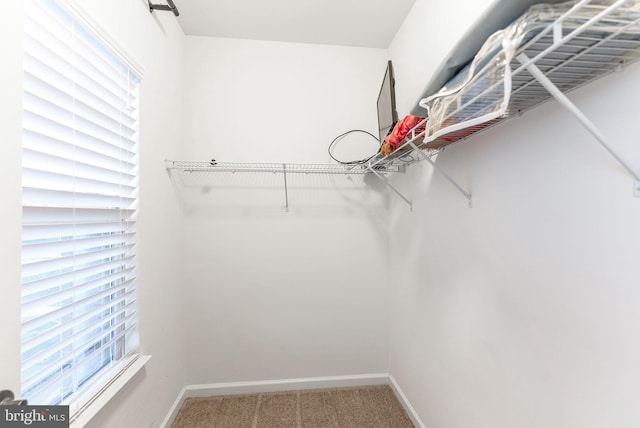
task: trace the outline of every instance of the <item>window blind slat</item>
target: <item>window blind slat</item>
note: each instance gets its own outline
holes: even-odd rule
[[[23,65],[25,76],[50,82],[61,91],[73,94],[86,102],[96,105],[108,105],[119,111],[125,111],[136,103],[137,98],[131,96],[123,99],[98,82],[70,64],[66,64],[58,57],[46,57],[39,55],[38,50],[46,53],[46,48],[32,49],[26,53]],[[35,43],[27,35],[25,42],[28,46],[30,42]],[[25,83],[29,84],[32,79],[26,79]]]
[[[39,53],[38,57],[45,57],[49,55],[59,56],[64,62],[86,70],[86,75],[99,77],[103,81],[103,85],[116,94],[120,94],[129,90],[127,84],[119,79],[113,77],[126,73],[126,69],[117,66],[111,61],[106,60],[105,56],[112,56],[107,50],[96,51],[98,44],[89,45],[83,37],[82,27],[64,28],[68,24],[52,14],[50,15],[35,15],[25,20],[25,33],[41,44],[47,50]],[[25,50],[29,52],[34,48],[27,45]]]
[[[96,266],[90,266],[80,269],[76,269],[70,272],[64,272],[58,275],[48,277],[24,283],[25,290],[22,301],[25,305],[42,296],[48,295],[59,289],[63,289],[68,284],[75,282],[78,293],[84,292],[84,287],[91,288],[92,284],[84,284],[83,282],[103,273],[119,269],[132,269],[130,263],[134,257],[131,256],[127,257],[120,257],[108,263],[102,263]],[[86,279],[83,281],[76,280],[78,277]]]
[[[23,274],[23,282],[32,280],[33,278],[54,276],[61,272],[72,271],[75,269],[95,265],[106,262],[115,257],[129,257],[134,256],[133,249],[135,244],[131,243],[117,248],[100,249],[95,251],[74,256],[62,256],[56,259],[33,261],[34,262],[23,263],[22,276]]]
[[[50,139],[65,141],[72,141],[75,146],[106,156],[117,158],[121,158],[125,161],[134,161],[136,157],[135,151],[132,150],[128,140],[122,139],[115,141],[100,140],[79,130],[69,126],[58,123],[29,111],[23,111],[23,127],[26,132],[23,132],[23,137],[27,137],[28,132],[42,136],[46,136]],[[32,145],[38,142],[31,142]]]
[[[56,361],[52,364],[48,364],[47,370],[42,370],[46,373],[46,377],[52,377],[51,373],[58,376],[58,380],[63,380],[78,374],[83,371],[83,364],[86,362],[87,358],[80,357],[74,352],[61,359]],[[50,390],[52,386],[57,387],[56,383],[52,382],[43,385],[40,381],[31,384],[25,384],[25,389],[29,390],[33,389],[33,396],[44,393],[45,391]],[[117,334],[109,343],[115,343],[138,326],[134,323],[130,323],[125,330]],[[65,368],[63,376],[60,368]],[[135,316],[137,314],[133,310],[131,315]],[[75,366],[74,370],[69,369]],[[23,394],[26,392],[23,388]]]
[[[74,256],[94,251],[97,249],[110,248],[124,248],[134,235],[133,231],[114,235],[109,235],[87,238],[49,242],[43,243],[23,245],[23,256],[25,261],[33,260],[56,259],[61,255],[68,256]]]
[[[82,327],[78,327],[80,324],[76,322],[75,324],[68,324],[60,331],[53,334],[48,334],[48,340],[54,339],[55,344],[47,347],[38,349],[38,353],[30,353],[28,357],[24,358],[21,372],[28,384],[28,377],[33,376],[37,371],[42,370],[42,366],[47,365],[55,359],[60,359],[85,345],[87,341],[81,342],[77,341],[79,337],[85,337],[95,329],[95,323],[84,323]],[[131,316],[135,311],[135,301],[131,301],[126,304],[120,304],[117,309],[112,309],[111,315],[102,319],[103,323],[113,323],[111,327],[103,332],[108,334],[122,324],[123,319]]]
[[[50,287],[51,292],[45,293],[40,297],[31,300],[23,304],[22,318],[23,322],[29,321],[38,316],[41,312],[43,307],[58,307],[63,306],[65,301],[76,298],[76,296],[84,297],[88,297],[93,295],[99,291],[100,287],[115,281],[121,280],[127,278],[131,275],[133,268],[124,269],[126,268],[117,265],[111,269],[97,273],[93,275],[79,276],[76,281],[67,282],[56,286]],[[101,273],[99,279],[91,280],[93,276]]]
[[[42,349],[37,353],[24,360],[25,362],[24,368],[21,372],[26,385],[33,383],[38,374],[46,371],[52,364],[55,365],[70,357],[73,358],[78,352],[83,353],[83,349],[94,343],[96,337],[107,335],[112,335],[126,323],[130,325],[135,324],[135,303],[132,302],[126,305],[121,305],[113,311],[114,316],[110,317],[100,318],[90,324],[83,324],[80,328],[78,323],[74,324],[72,328],[67,328],[66,333],[74,329],[74,335],[67,334],[62,338],[57,338],[55,341],[56,345]],[[104,326],[107,325],[107,328],[99,328]]]
[[[36,370],[44,371],[48,368],[40,368],[36,366],[42,366],[43,359],[50,361],[60,352],[60,356],[56,360],[61,360],[65,355],[69,355],[73,349],[70,345],[74,344],[75,337],[70,334],[53,346],[47,348],[41,353],[32,355],[31,357],[23,359],[21,370],[22,375],[27,379],[25,383],[32,383],[31,376],[35,377]],[[136,303],[132,301],[115,312],[113,318],[120,320],[122,315],[126,315],[125,320],[130,319],[136,310],[132,307]],[[94,325],[89,325],[76,332],[80,335],[82,335],[93,329]],[[122,324],[122,320],[117,323],[116,327]],[[73,327],[68,327],[67,331],[71,331]]]
[[[69,96],[99,111],[108,117],[118,118],[118,116],[134,131],[135,120],[128,113],[137,102],[137,98],[134,93],[130,94],[124,99],[111,92],[91,79],[58,56],[50,55],[51,50],[26,35],[25,40],[26,55],[23,63],[24,77],[24,87],[43,97],[51,100],[62,99]]]
[[[50,370],[51,365],[58,366],[62,365],[67,360],[74,357],[72,348],[82,349],[95,342],[95,335],[87,340],[80,344],[76,344],[73,337],[66,338],[54,347],[46,349],[46,352],[35,356],[25,361],[22,368],[21,373],[25,380],[25,385],[32,385]],[[132,319],[136,313],[134,309],[130,306],[125,306],[115,313],[119,321],[102,334],[119,336],[121,333],[113,334],[118,330],[123,328],[127,323],[131,323]],[[89,333],[95,326],[91,325],[80,331],[80,335]],[[44,360],[47,364],[42,364]],[[127,314],[124,318],[121,316]]]
[[[25,105],[30,105],[42,107],[53,106],[64,108],[76,108],[77,115],[97,126],[104,128],[119,135],[124,134],[131,136],[137,132],[130,122],[129,117],[126,113],[124,108],[115,108],[108,105],[95,105],[95,99],[83,99],[82,93],[77,86],[73,86],[73,92],[68,92],[65,90],[42,80],[31,74],[25,73],[23,83],[25,95],[28,99]]]
[[[54,366],[54,371],[50,372],[47,377],[59,376],[53,378],[51,382],[31,393],[32,400],[43,402],[51,399],[55,403],[66,402],[68,394],[62,387],[62,383],[75,376],[76,380],[71,379],[74,383],[73,387],[74,392],[80,393],[83,389],[89,389],[86,383],[90,378],[81,377],[85,381],[81,383],[78,374],[87,372],[82,370],[82,365],[87,359],[82,360],[75,364],[72,359],[67,359],[64,365],[68,367],[77,366],[81,366],[73,370],[69,369],[62,370],[58,369]],[[110,343],[116,343],[131,333],[138,326],[132,325],[126,328],[126,330],[116,336]],[[102,367],[107,369],[117,361],[114,359]],[[59,391],[51,397],[52,391]],[[92,371],[91,377],[98,372]],[[22,391],[25,395],[25,390],[30,391],[26,388]],[[40,398],[49,396],[48,399]]]
[[[127,208],[135,201],[135,197],[113,195],[95,194],[76,192],[72,190],[64,190],[52,189],[48,191],[46,189],[35,187],[23,187],[23,199],[24,203],[30,206],[41,206],[46,207],[51,206],[56,207],[66,207],[71,206],[75,203],[79,206],[85,208],[111,208],[122,207]]]
[[[23,161],[25,170],[30,170],[30,181],[23,183],[27,187],[34,187],[43,188],[54,187],[80,193],[86,193],[99,191],[107,195],[132,194],[135,190],[135,184],[131,176],[89,167],[80,163],[69,160],[59,165],[55,165],[56,158],[47,155],[34,157],[29,153],[25,153]],[[47,157],[51,162],[46,162]]]
[[[122,147],[125,142],[131,143],[135,133],[124,129],[121,131],[108,129],[88,118],[89,113],[78,108],[77,104],[71,107],[77,109],[75,114],[71,114],[63,108],[52,103],[44,99],[35,97],[31,93],[25,92],[23,98],[23,102],[24,110],[30,112],[33,116],[27,118],[33,121],[35,127],[40,124],[51,127],[65,127],[84,134],[92,138],[108,142],[118,147]],[[29,125],[33,125],[30,121]]]
[[[73,350],[82,352],[82,347],[92,342],[95,337],[101,334],[110,334],[117,326],[121,324],[123,319],[135,312],[134,301],[126,303],[126,299],[131,300],[133,295],[124,293],[118,301],[120,304],[98,309],[88,317],[86,322],[82,323],[77,322],[69,323],[56,330],[41,336],[41,340],[45,339],[54,344],[43,348],[33,348],[24,354],[23,359],[25,363],[24,376],[31,376],[27,371],[33,373],[37,370],[34,367],[43,365],[41,361],[49,357],[51,351],[55,349],[64,350],[67,355],[70,350],[64,349],[71,343]]]
[[[121,207],[117,209],[96,207],[52,207],[30,206],[23,204],[23,221],[23,225],[40,225],[71,224],[108,222],[132,219],[135,214],[135,208],[125,208]],[[27,217],[28,221],[24,220]]]
[[[47,136],[28,130],[23,130],[25,142],[23,146],[25,150],[58,156],[59,157],[71,157],[82,158],[87,165],[110,170],[124,174],[130,174],[132,178],[135,178],[135,163],[122,157],[116,157],[107,155],[76,145]],[[134,154],[130,152],[132,157]]]
[[[49,85],[36,85],[30,75],[26,73],[24,83],[24,95],[23,104],[26,109],[45,115],[53,113],[53,109],[57,109],[69,111],[74,110],[74,120],[82,119],[85,129],[99,129],[120,139],[123,135],[130,137],[136,133],[135,129],[125,123],[128,116],[125,111],[126,107],[110,112],[104,112],[82,100],[78,93],[78,86],[73,87],[73,93],[68,94]]]
[[[37,347],[38,342],[46,338],[50,338],[67,328],[63,323],[55,327],[48,328],[44,331],[36,335],[37,330],[43,326],[47,326],[51,322],[56,323],[63,319],[69,314],[73,315],[73,322],[81,324],[102,311],[110,305],[115,305],[125,300],[131,294],[126,294],[122,297],[117,298],[105,305],[95,305],[102,298],[111,294],[116,294],[130,285],[134,278],[132,278],[117,286],[112,290],[106,290],[98,294],[87,297],[64,307],[53,310],[46,314],[23,323],[23,354],[29,354]],[[81,312],[75,316],[74,311]],[[92,309],[87,310],[90,306]]]
[[[80,235],[95,233],[118,233],[132,230],[134,223],[125,221],[118,222],[114,221],[106,221],[102,222],[92,222],[65,224],[58,223],[44,224],[33,224],[23,226],[23,237],[24,241],[41,240],[62,239],[62,237],[69,237],[75,234]]]

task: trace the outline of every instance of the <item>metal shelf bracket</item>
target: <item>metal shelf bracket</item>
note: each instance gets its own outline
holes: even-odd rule
[[[472,199],[472,195],[461,187],[454,179],[450,176],[435,162],[427,155],[423,154],[413,142],[412,140],[409,144],[412,146],[419,159],[426,161],[433,166],[434,170],[441,174],[444,178],[456,188],[468,201],[468,207],[471,208],[473,207]]]
[[[167,5],[158,4],[154,4],[149,0],[148,1],[148,2],[150,13],[153,13],[154,10],[171,11],[176,17],[179,16],[179,12],[177,8],[172,0],[167,0]]]
[[[389,180],[377,171],[375,167],[369,165],[368,170],[370,171],[377,177],[384,182],[386,186],[402,199],[402,200],[408,204],[410,210],[412,211],[412,201],[406,197],[389,182]]]
[[[634,197],[640,197],[640,174],[635,171],[630,164],[623,159],[610,145],[605,137],[599,130],[568,98],[534,63],[531,59],[524,54],[519,54],[517,59],[552,96],[564,107],[577,118],[580,123],[586,128],[613,158],[625,168],[634,179]]]

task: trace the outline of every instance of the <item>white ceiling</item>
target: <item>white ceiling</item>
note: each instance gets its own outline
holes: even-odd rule
[[[321,44],[325,44],[381,48],[387,48],[416,0],[173,0],[180,13],[178,20],[186,35],[190,35]]]

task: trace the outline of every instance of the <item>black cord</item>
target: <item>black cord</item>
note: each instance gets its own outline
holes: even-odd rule
[[[337,162],[341,164],[349,165],[353,165],[362,164],[367,162],[374,157],[380,152],[380,146],[374,155],[372,155],[367,158],[359,160],[347,161],[342,161],[333,156],[332,151],[335,145],[340,141],[346,136],[352,133],[357,132],[363,133],[367,134],[376,140],[380,144],[380,139],[367,131],[358,129],[354,129],[343,133],[339,135],[329,144],[328,149],[328,153],[331,158]]]

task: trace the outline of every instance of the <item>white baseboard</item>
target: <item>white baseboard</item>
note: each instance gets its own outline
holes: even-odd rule
[[[182,388],[176,399],[173,404],[170,408],[169,411],[162,422],[159,426],[161,428],[170,428],[174,421],[179,411],[182,407],[187,397],[185,396],[186,388]]]
[[[420,428],[426,428],[394,379],[387,373],[374,374],[305,378],[258,381],[189,385],[182,389],[159,428],[170,428],[184,402],[187,398],[260,393],[312,389],[317,389],[364,386],[373,385],[390,385],[414,424]]]
[[[426,428],[426,426],[417,413],[415,409],[410,402],[392,375],[388,375],[389,384],[400,402],[407,413],[413,424],[418,428]]]
[[[369,374],[365,375],[340,376],[326,377],[304,378],[244,382],[223,383],[199,385],[192,385],[185,388],[186,398],[226,395],[245,394],[288,391],[294,390],[315,389],[388,384],[388,374]]]

